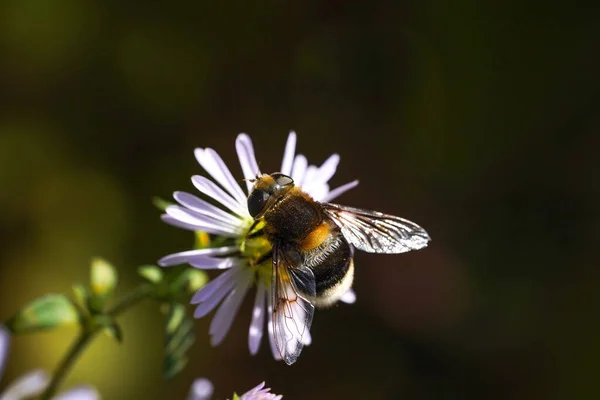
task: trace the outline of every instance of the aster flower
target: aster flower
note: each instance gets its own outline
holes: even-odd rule
[[[280,395],[276,395],[270,392],[271,388],[265,388],[265,382],[261,383],[249,391],[240,396],[240,400],[279,400],[284,396]]]
[[[205,378],[199,378],[194,381],[191,387],[187,400],[210,400],[214,392],[214,388],[211,382]],[[253,388],[240,396],[234,395],[234,399],[245,400],[280,400],[284,396],[270,393],[271,388],[265,388],[265,382],[262,383]]]
[[[250,288],[256,285],[256,292],[249,334],[249,349],[251,354],[257,354],[264,331],[265,313],[271,315],[273,306],[270,293],[271,281],[271,259],[264,261],[264,256],[271,252],[271,245],[264,236],[249,239],[245,238],[254,221],[247,208],[247,198],[252,188],[251,180],[261,173],[256,160],[251,139],[247,134],[239,134],[236,140],[236,150],[246,184],[246,193],[240,186],[219,155],[211,148],[194,150],[197,160],[212,179],[198,175],[192,177],[192,183],[201,192],[223,206],[218,207],[189,193],[175,191],[174,198],[180,205],[168,206],[162,218],[166,223],[192,231],[202,231],[224,238],[222,246],[218,247],[184,251],[166,256],[159,261],[160,266],[171,266],[187,263],[194,267],[202,269],[221,269],[226,270],[198,291],[192,298],[192,303],[197,305],[194,316],[199,319],[217,308],[209,329],[212,346],[220,344],[228,332],[244,298]],[[286,144],[280,172],[291,177],[298,186],[317,201],[328,202],[357,185],[359,181],[352,181],[331,191],[328,182],[335,173],[340,157],[336,154],[332,155],[320,166],[309,165],[305,156],[295,153],[297,135],[291,131]],[[272,321],[267,317],[267,325],[271,349],[275,358],[280,359],[274,340]],[[356,296],[350,289],[340,300],[350,303],[354,302]],[[302,339],[307,346],[311,340],[308,332]]]
[[[10,385],[4,392],[0,394],[0,400],[17,400],[29,398],[39,395],[46,389],[50,382],[50,378],[46,372],[42,370],[33,370],[18,379]],[[86,386],[80,386],[54,397],[53,400],[94,400],[99,399],[99,395],[93,388]],[[4,326],[0,325],[0,380],[6,362],[10,346],[10,333]]]

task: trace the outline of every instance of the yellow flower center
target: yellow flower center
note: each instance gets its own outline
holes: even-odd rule
[[[256,274],[258,279],[262,279],[268,286],[271,280],[272,266],[272,259],[269,255],[272,253],[272,246],[271,244],[262,231],[265,222],[261,221],[252,228],[249,226],[246,234],[242,236],[239,243],[242,256],[247,260],[248,264]]]

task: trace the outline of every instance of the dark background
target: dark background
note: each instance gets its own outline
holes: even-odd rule
[[[87,280],[89,258],[99,254],[118,266],[124,290],[137,284],[136,267],[191,246],[191,234],[162,224],[150,198],[155,195],[168,198],[174,190],[194,191],[188,177],[201,171],[193,156],[193,147],[214,147],[240,178],[233,142],[238,132],[248,132],[253,138],[262,170],[278,170],[288,130],[299,132],[299,150],[315,165],[336,151],[343,158],[333,185],[359,178],[361,185],[337,200],[344,204],[381,210],[415,220],[429,231],[434,241],[427,250],[399,256],[356,255],[356,303],[318,312],[313,325],[313,342],[291,368],[272,360],[265,340],[258,357],[248,355],[247,338],[251,302],[248,298],[228,337],[219,348],[210,348],[207,335],[209,318],[197,321],[198,339],[185,372],[169,383],[161,380],[162,317],[150,302],[122,317],[126,340],[119,346],[107,337],[99,338],[81,360],[67,384],[92,382],[107,399],[182,399],[194,377],[206,376],[215,383],[218,399],[243,391],[264,380],[287,399],[325,398],[442,399],[591,399],[600,397],[599,369],[598,270],[600,107],[600,8],[597,2],[480,2],[476,1],[340,2],[226,2],[212,6],[200,1],[142,2],[75,0],[3,0],[0,11],[0,321],[8,317],[25,302],[46,292],[68,292],[72,283]],[[52,369],[76,332],[66,327],[55,332],[16,337],[4,383],[34,367]]]

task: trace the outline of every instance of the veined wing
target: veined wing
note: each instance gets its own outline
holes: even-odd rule
[[[273,311],[272,315],[273,325],[273,333],[276,345],[282,359],[289,365],[293,364],[297,359],[304,345],[310,341],[309,331],[314,313],[314,306],[309,298],[316,296],[316,287],[314,275],[310,269],[300,266],[290,266],[281,247],[276,244],[273,247],[273,265],[271,294],[273,299]]]
[[[324,211],[339,226],[344,237],[358,249],[364,251],[372,253],[386,253],[390,254],[406,252],[412,250],[417,250],[427,246],[430,238],[426,231],[415,223],[402,218],[375,211],[354,208],[335,204],[323,203]]]

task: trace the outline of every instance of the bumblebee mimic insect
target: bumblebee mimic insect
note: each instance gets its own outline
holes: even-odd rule
[[[353,257],[355,248],[372,253],[401,253],[425,247],[430,239],[426,231],[412,222],[398,217],[377,212],[328,203],[319,203],[294,185],[293,179],[279,172],[268,175],[257,176],[248,199],[248,209],[255,222],[264,221],[264,233],[273,247],[271,292],[273,308],[272,317],[276,346],[284,361],[289,365],[295,362],[306,341],[305,333],[310,327],[315,307],[327,306],[336,302],[352,285],[354,269]]]

